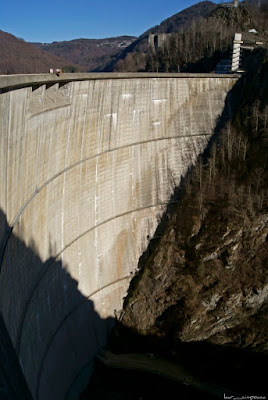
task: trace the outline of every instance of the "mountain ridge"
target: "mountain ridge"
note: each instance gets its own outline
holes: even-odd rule
[[[31,43],[35,46],[48,53],[61,58],[66,59],[75,64],[82,65],[85,70],[89,72],[91,71],[98,70],[100,64],[104,65],[110,61],[110,59],[123,49],[130,45],[136,38],[136,37],[124,35],[122,36],[99,39],[90,39],[84,38],[74,39],[70,41],[64,41],[49,43]]]
[[[0,30],[0,73],[4,74],[31,73],[42,73],[49,72],[49,68],[58,68],[67,67],[71,70],[74,69],[79,70],[83,67],[63,59],[47,53],[27,42],[22,39],[20,39],[7,32]]]

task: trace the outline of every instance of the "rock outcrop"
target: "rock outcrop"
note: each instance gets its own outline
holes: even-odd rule
[[[253,218],[246,217],[237,210],[232,211],[227,207],[214,214],[211,209],[203,220],[194,212],[191,218],[186,218],[183,207],[179,207],[175,215],[171,220],[170,227],[161,237],[159,247],[149,257],[142,277],[128,300],[123,321],[129,327],[134,328],[143,335],[171,336],[176,341],[188,342],[205,340],[217,344],[231,344],[244,347],[250,347],[264,351],[268,351],[267,334],[267,305],[268,295],[267,264],[267,252],[268,214],[262,213]]]

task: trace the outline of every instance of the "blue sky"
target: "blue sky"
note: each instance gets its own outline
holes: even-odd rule
[[[162,0],[74,0],[56,1],[58,0],[24,0],[0,0],[0,29],[10,33],[27,41],[32,41],[48,43],[55,41],[69,40],[77,38],[101,38],[124,35],[129,35],[138,36],[151,27],[158,24],[163,20],[184,9],[199,2],[195,0],[168,1]]]

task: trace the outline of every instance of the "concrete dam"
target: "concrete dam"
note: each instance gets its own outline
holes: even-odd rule
[[[120,311],[132,277],[137,268],[139,259],[153,236],[159,221],[182,177],[206,146],[224,109],[228,108],[227,95],[237,81],[237,76],[208,74],[65,74],[58,76],[48,75],[0,76],[0,310],[33,399],[44,400],[75,399],[84,387],[91,373],[94,356],[105,344],[116,314]]]

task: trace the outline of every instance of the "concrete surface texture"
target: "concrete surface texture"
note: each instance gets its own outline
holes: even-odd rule
[[[19,84],[1,83],[0,106],[0,205],[3,215],[0,221],[1,272],[0,277],[0,308],[33,397],[40,400],[74,398],[90,372],[92,357],[104,344],[116,310],[120,310],[131,278],[164,210],[181,178],[207,144],[225,105],[226,96],[237,80],[234,76],[215,77],[203,76],[190,78],[180,76],[142,77],[138,75],[121,80],[119,76],[70,81],[62,75],[58,83],[30,78],[24,78]]]

